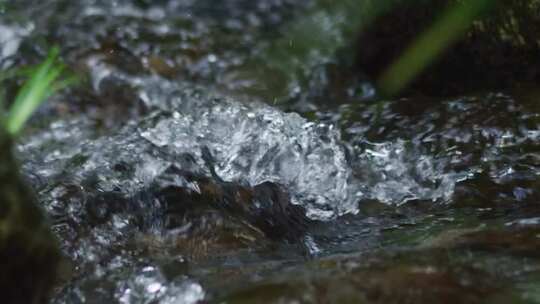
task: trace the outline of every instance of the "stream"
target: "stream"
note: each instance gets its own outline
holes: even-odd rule
[[[371,82],[349,75],[340,60],[314,48],[298,72],[272,74],[272,65],[279,61],[268,50],[293,20],[301,20],[304,11],[318,12],[313,0],[155,0],[47,0],[0,1],[0,69],[38,62],[54,43],[60,47],[63,60],[83,78],[80,85],[52,97],[37,113],[15,148],[25,177],[36,193],[65,255],[51,303],[189,304],[207,303],[540,303],[540,89],[534,85],[498,91],[477,91],[453,97],[415,97],[378,100]],[[338,34],[344,21],[321,11],[318,15],[328,32]],[[13,94],[16,83],[8,83],[7,94]],[[281,98],[268,98],[268,89]]]

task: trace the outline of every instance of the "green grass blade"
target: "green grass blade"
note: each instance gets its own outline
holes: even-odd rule
[[[463,35],[472,24],[475,19],[492,5],[496,1],[492,0],[470,0],[460,2],[448,8],[438,20],[425,32],[413,42],[397,60],[383,73],[378,82],[378,86],[386,95],[394,95],[403,89],[428,65],[432,62],[449,46]]]
[[[63,65],[57,61],[59,50],[55,47],[49,54],[46,60],[41,64],[37,68],[25,84],[17,95],[13,104],[7,116],[5,125],[8,133],[14,136],[18,134],[28,119],[44,100],[61,87],[56,84],[64,69]]]

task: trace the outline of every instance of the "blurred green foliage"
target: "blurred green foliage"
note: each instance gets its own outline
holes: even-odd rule
[[[503,51],[492,51],[502,45],[502,39],[513,39],[526,31],[515,30],[515,26],[524,20],[518,20],[525,10],[535,10],[531,6],[537,0],[518,0],[511,2],[486,0],[318,0],[298,17],[280,29],[279,37],[267,44],[240,74],[239,78],[256,79],[260,87],[252,87],[249,93],[279,102],[287,100],[299,90],[305,90],[319,67],[339,61],[348,65],[354,65],[358,55],[367,52],[377,52],[382,56],[394,52],[401,52],[397,57],[387,56],[388,62],[371,60],[370,64],[381,66],[382,72],[367,75],[374,78],[382,95],[397,95],[456,43],[460,41],[476,27],[475,33],[484,33],[480,40],[491,42],[481,50],[487,53],[485,59],[493,54],[503,53]],[[375,35],[366,41],[358,38],[365,32],[378,33],[378,18],[388,14],[392,16],[400,16],[394,25],[391,20],[385,19],[385,27],[391,28],[391,33],[383,29],[384,37]],[[419,31],[411,41],[402,38],[401,31],[414,29]],[[421,7],[421,11],[409,10],[401,12],[402,6]],[[510,10],[514,10],[518,17],[508,18]],[[396,42],[392,45],[385,45],[386,41],[392,39]],[[470,45],[472,49],[476,48],[480,43]],[[380,46],[394,49],[376,49]],[[403,50],[400,44],[407,41]],[[484,19],[484,14],[493,17]],[[499,10],[491,9],[499,5]],[[409,12],[415,16],[407,16]],[[405,25],[408,29],[401,29]],[[511,38],[501,37],[505,35]]]
[[[495,0],[470,0],[461,2],[452,3],[434,23],[434,24],[418,37],[388,69],[383,73],[378,82],[378,87],[382,89],[386,94],[391,95],[397,94],[409,84],[422,70],[436,59],[447,48],[454,42],[464,35],[476,19],[489,8],[494,4]]]
[[[264,86],[255,94],[280,101],[289,99],[295,92],[316,89],[323,83],[310,84],[321,66],[336,64],[353,66],[360,75],[364,74],[374,81],[382,96],[398,95],[407,89],[420,87],[426,93],[452,94],[456,92],[486,88],[511,86],[519,81],[532,81],[538,76],[528,67],[534,63],[540,45],[538,35],[540,28],[540,1],[534,0],[317,0],[303,13],[281,29],[279,38],[269,43],[251,66],[255,66],[255,73],[249,73],[245,77],[255,79]],[[338,71],[347,73],[346,68]]]
[[[34,67],[15,70],[4,72],[0,79],[17,75],[27,76],[28,78],[17,94],[9,110],[3,110],[7,114],[1,119],[8,134],[15,136],[20,132],[26,122],[38,107],[48,98],[56,92],[73,84],[78,80],[72,76],[64,77],[66,66],[58,60],[59,48],[52,48],[46,59],[40,64]]]

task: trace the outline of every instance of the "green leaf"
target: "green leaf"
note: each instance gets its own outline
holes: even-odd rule
[[[443,14],[428,30],[418,37],[390,67],[383,73],[378,82],[378,86],[386,95],[394,95],[403,89],[426,67],[432,62],[448,47],[462,36],[468,29],[476,18],[494,4],[495,0],[470,0],[468,1],[460,1],[447,9]]]
[[[49,97],[57,91],[75,82],[75,78],[69,78],[65,80],[59,80],[65,69],[64,65],[58,61],[59,49],[54,47],[49,53],[45,61],[32,70],[25,70],[25,72],[31,71],[30,77],[20,90],[16,97],[14,102],[9,111],[6,119],[5,126],[8,133],[13,136],[19,133],[26,122],[39,106]]]

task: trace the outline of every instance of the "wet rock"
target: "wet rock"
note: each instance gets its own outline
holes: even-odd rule
[[[42,213],[32,192],[24,183],[19,175],[17,166],[11,150],[12,142],[8,136],[2,135],[0,139],[0,259],[3,265],[0,274],[0,291],[2,295],[2,303],[47,303],[52,288],[57,278],[57,269],[60,259],[60,253],[57,246],[57,242],[49,230],[49,224]]]
[[[254,187],[255,203],[252,204],[249,212],[254,214],[254,222],[262,227],[263,231],[267,231],[268,235],[273,238],[284,238],[292,242],[297,241],[304,237],[307,229],[307,225],[312,221],[306,217],[304,208],[300,206],[292,204],[288,194],[276,184],[269,182],[265,182]]]
[[[242,288],[219,300],[229,303],[286,303],[290,302],[309,303],[430,303],[434,302],[447,303],[465,302],[470,303],[484,303],[488,297],[492,301],[503,301],[511,299],[501,287],[501,281],[496,282],[484,280],[491,275],[477,269],[451,262],[445,255],[429,252],[408,252],[394,255],[351,257],[336,257],[314,262],[312,266],[318,270],[316,275],[305,273],[302,279],[277,275],[270,279],[247,288]],[[418,258],[417,254],[427,254]],[[295,268],[286,271],[294,272]]]
[[[297,243],[304,237],[310,220],[305,216],[305,208],[292,204],[289,196],[281,187],[274,183],[267,182],[251,187],[211,179],[193,174],[185,171],[172,169],[165,173],[170,175],[172,170],[178,179],[184,180],[184,186],[178,185],[173,185],[163,188],[153,195],[157,198],[167,211],[169,225],[180,227],[188,223],[193,216],[188,215],[199,209],[212,209],[222,210],[244,222],[253,229],[262,231],[266,237],[277,241],[282,240]],[[180,218],[174,225],[173,217]],[[158,183],[150,188],[155,189]]]
[[[85,1],[75,2],[63,0],[51,0],[44,3],[39,3],[33,0],[24,0],[19,3],[6,5],[2,18],[15,28],[25,28],[24,19],[30,26],[23,37],[30,36],[26,41],[10,41],[11,46],[20,42],[22,51],[13,56],[17,62],[31,61],[42,49],[46,48],[44,41],[61,41],[66,61],[72,64],[78,64],[92,54],[103,56],[107,62],[128,73],[158,74],[173,79],[192,80],[211,85],[218,83],[224,86],[229,85],[221,81],[222,75],[249,60],[259,49],[261,37],[274,36],[277,27],[287,21],[312,0],[295,1],[289,0],[255,1],[182,1],[170,0],[153,2],[126,0],[112,2],[102,1]]]
[[[444,52],[440,58],[426,69],[410,87],[409,93],[414,92],[437,96],[461,94],[468,91],[482,89],[498,89],[512,87],[524,82],[536,82],[540,76],[536,67],[540,63],[537,55],[539,50],[538,33],[540,26],[540,15],[538,15],[538,2],[530,0],[520,0],[516,1],[500,1],[486,14],[478,18],[466,35]],[[364,71],[374,79],[378,78],[385,69],[389,67],[418,36],[430,26],[449,4],[454,4],[459,1],[439,0],[441,1],[391,1],[391,9],[380,16],[359,35],[357,42],[357,66],[359,71]]]
[[[466,248],[473,250],[505,252],[511,254],[519,256],[539,257],[538,247],[540,249],[540,229],[536,227],[516,228],[499,231],[493,230],[472,232],[464,234],[463,236],[455,240],[455,246]]]

